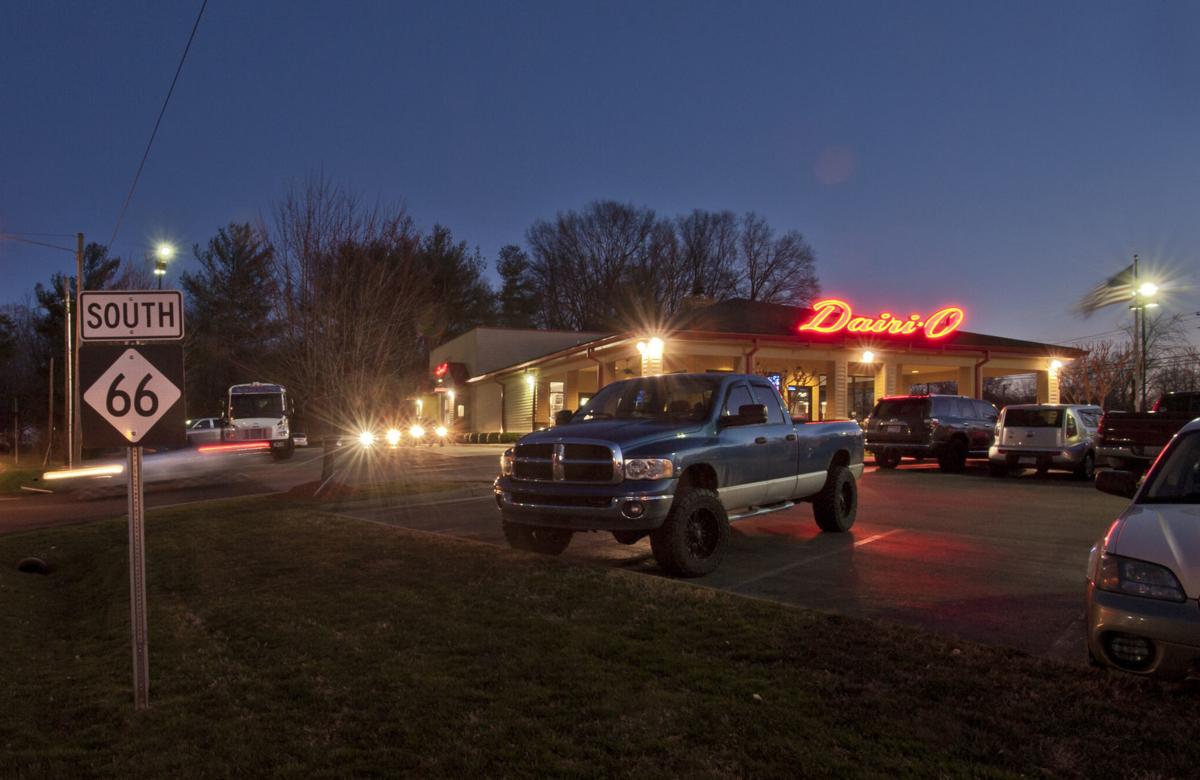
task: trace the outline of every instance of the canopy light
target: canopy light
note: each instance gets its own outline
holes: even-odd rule
[[[872,351],[867,350],[862,353],[861,362],[870,363],[874,361],[875,355]]]
[[[654,359],[658,359],[662,357],[664,350],[664,343],[660,337],[653,337],[646,341],[639,341],[636,346],[640,354],[645,358]]]

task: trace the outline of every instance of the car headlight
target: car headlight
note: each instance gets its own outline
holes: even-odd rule
[[[421,438],[425,435],[425,431],[423,427],[419,425],[414,425],[409,428],[409,433],[412,438]]]
[[[1186,597],[1179,582],[1173,573],[1166,567],[1156,564],[1104,553],[1100,560],[1096,580],[1096,587],[1102,590],[1149,598],[1179,602],[1186,601]]]
[[[366,447],[372,446],[375,441],[375,436],[373,432],[369,431],[362,431],[358,436],[358,440],[361,446]]]
[[[400,443],[402,437],[401,432],[397,429],[392,428],[386,431],[385,438],[389,446],[394,447]]]
[[[510,448],[503,453],[500,458],[500,468],[502,476],[511,476],[513,472],[514,454],[512,449]]]
[[[438,437],[443,438],[447,436],[448,432],[447,428],[444,426],[439,426],[435,428],[435,433]]]
[[[669,459],[649,458],[651,459],[629,459],[624,461],[624,475],[627,480],[656,480],[670,478],[673,474],[673,462]]]

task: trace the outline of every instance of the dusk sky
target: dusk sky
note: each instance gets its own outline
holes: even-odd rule
[[[1182,2],[566,3],[238,2],[211,0],[113,253],[140,258],[161,237],[191,248],[230,221],[256,220],[295,180],[317,171],[372,198],[404,202],[421,227],[443,222],[493,263],[499,246],[522,241],[531,222],[600,198],[628,201],[671,216],[697,208],[760,212],[777,230],[798,229],[812,242],[823,287],[872,313],[882,308],[927,312],[952,302],[967,307],[967,330],[1057,343],[1110,330],[1129,316],[1115,308],[1083,321],[1069,312],[1074,300],[1139,253],[1171,287],[1170,310],[1200,312],[1200,4]],[[88,239],[107,243],[200,2],[97,3],[5,0],[0,12],[0,232],[86,233]],[[0,241],[0,303],[18,301],[54,271],[73,267],[70,255]]]

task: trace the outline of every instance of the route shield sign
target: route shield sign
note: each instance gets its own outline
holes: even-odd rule
[[[184,377],[181,345],[105,345],[85,344],[80,350],[80,386],[83,391],[82,415],[84,447],[101,448],[128,446],[181,447],[186,445],[185,415],[183,399]]]

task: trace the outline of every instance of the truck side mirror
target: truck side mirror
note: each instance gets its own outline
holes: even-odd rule
[[[766,406],[761,404],[747,404],[739,407],[738,414],[719,418],[720,427],[728,427],[763,424],[767,422],[767,413]]]
[[[554,417],[554,426],[564,425],[570,422],[574,414],[572,410],[564,409],[557,412]]]
[[[1126,498],[1132,498],[1136,492],[1138,479],[1137,475],[1131,472],[1122,470],[1105,470],[1097,472],[1095,486],[1099,491]]]

